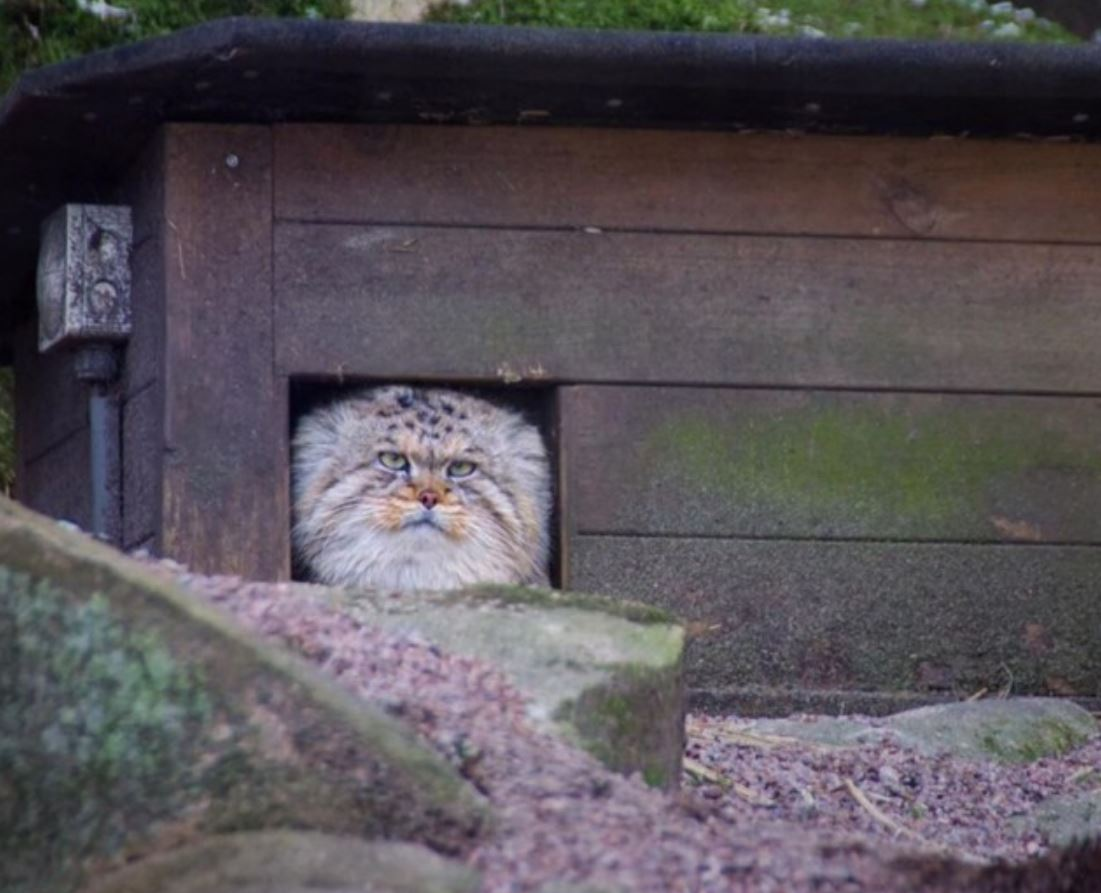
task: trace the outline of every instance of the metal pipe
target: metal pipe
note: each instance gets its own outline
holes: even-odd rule
[[[116,390],[112,385],[118,375],[118,363],[115,349],[111,344],[89,343],[79,349],[76,358],[76,372],[79,379],[89,384],[90,484],[91,488],[92,532],[98,538],[115,545],[121,545],[122,536],[121,457],[120,406]]]
[[[97,538],[116,545],[121,545],[120,408],[117,399],[108,385],[95,384],[90,388],[89,401],[90,467],[91,477],[92,531]]]

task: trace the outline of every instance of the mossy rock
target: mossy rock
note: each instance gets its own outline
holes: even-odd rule
[[[288,827],[360,836],[420,840],[453,852],[468,847],[489,818],[483,799],[403,725],[351,696],[299,658],[263,643],[219,612],[112,549],[4,500],[0,500],[0,766],[0,889],[10,893],[72,890],[91,863],[154,852],[183,835]]]
[[[683,671],[684,633],[664,612],[642,605],[580,594],[516,587],[491,587],[451,593],[386,594],[332,590],[328,596],[363,623],[417,634],[450,652],[481,659],[496,665],[530,700],[529,712],[536,722],[582,746],[610,768],[627,773],[638,771],[653,787],[675,787],[679,778],[684,739],[685,692]]]
[[[1014,823],[1024,828],[1031,826],[1037,830],[1051,846],[1068,847],[1079,841],[1090,839],[1101,839],[1101,788],[1093,790],[1051,797],[1040,802],[1026,821]]]
[[[744,728],[750,733],[827,747],[855,747],[875,743],[891,736],[890,732],[882,728],[878,728],[859,718],[821,715],[810,721],[785,718],[764,718],[745,721]]]
[[[944,753],[971,759],[994,759],[1007,762],[1030,762],[1044,757],[1057,756],[1084,743],[1099,733],[1098,722],[1091,714],[1071,701],[1053,698],[1010,698],[929,706],[897,714],[888,719],[887,724],[903,743],[929,754]]]
[[[746,731],[818,745],[841,747],[869,746],[891,738],[928,755],[946,754],[967,759],[1024,762],[1059,755],[1083,743],[1100,732],[1098,722],[1090,713],[1069,700],[1050,698],[1011,698],[933,705],[896,713],[877,725],[857,717],[815,717],[811,722],[795,719],[758,719],[745,722]]]
[[[127,867],[99,879],[80,893],[308,893],[312,891],[339,891],[343,893],[476,893],[480,886],[478,874],[462,864],[444,858],[417,844],[362,840],[313,832],[280,830],[217,835]]]

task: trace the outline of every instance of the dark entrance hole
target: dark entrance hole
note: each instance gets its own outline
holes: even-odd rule
[[[486,387],[482,385],[465,385],[460,383],[399,380],[297,378],[291,380],[289,398],[290,444],[299,419],[314,408],[336,401],[368,388],[390,384],[401,384],[429,388],[445,388],[478,397],[519,412],[540,430],[546,444],[551,465],[552,499],[550,565],[549,570],[552,586],[559,587],[561,582],[560,502],[557,483],[559,479],[559,453],[557,389],[550,385]],[[292,561],[292,577],[298,581],[305,578],[302,567]]]

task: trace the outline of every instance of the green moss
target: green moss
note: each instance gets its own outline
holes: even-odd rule
[[[569,737],[608,767],[620,771],[639,770],[645,782],[653,787],[666,788],[674,786],[679,778],[683,745],[683,669],[679,658],[662,667],[631,665],[619,666],[610,682],[590,687],[578,699],[562,703],[554,717]]]
[[[927,531],[949,536],[954,521],[987,517],[986,502],[1000,484],[1031,473],[1070,472],[1101,480],[1101,452],[1038,427],[1035,417],[1010,409],[942,410],[921,415],[900,413],[892,409],[818,403],[783,413],[745,410],[734,424],[696,413],[680,415],[655,429],[643,444],[639,461],[647,469],[678,476],[687,487],[721,493],[727,500],[812,526],[822,517],[856,517],[865,529],[902,521],[918,532]]]
[[[0,765],[5,766],[0,808],[0,888],[9,891],[62,889],[75,875],[83,858],[114,851],[130,834],[172,814],[180,805],[180,793],[194,783],[192,763],[198,736],[211,708],[196,672],[177,663],[156,635],[129,632],[112,618],[105,599],[95,597],[74,605],[51,586],[0,568]]]
[[[630,722],[632,717],[631,705],[627,699],[618,695],[612,695],[604,700],[600,708],[605,717],[618,725],[623,725]]]
[[[919,4],[909,0],[784,0],[766,4],[755,0],[507,0],[475,0],[465,5],[438,3],[430,13],[431,20],[468,23],[653,30],[752,33],[783,35],[816,35],[984,40],[988,39],[1071,42],[1078,39],[1061,27],[1044,19],[1018,15],[1013,8],[992,10],[990,3],[961,0],[928,0]]]
[[[683,628],[667,622],[664,614],[646,606],[545,589],[497,586],[454,592],[418,592],[384,597],[370,591],[333,590],[321,596],[366,624],[417,633],[452,654],[472,656],[495,664],[529,700],[530,714],[616,771],[639,772],[666,785],[678,777],[683,741]]]
[[[105,21],[79,8],[75,0],[15,0],[0,5],[0,65],[0,93],[6,91],[23,69],[53,63],[118,44],[161,35],[211,19],[230,16],[282,16],[320,18],[344,18],[349,10],[347,0],[113,0],[113,5],[130,11],[130,18]]]
[[[108,548],[0,498],[0,564],[23,572],[0,571],[0,767],[0,888],[6,892],[69,890],[88,858],[138,846],[156,851],[162,822],[183,822],[200,831],[278,827],[316,828],[336,833],[420,839],[457,852],[470,843],[491,818],[485,804],[443,759],[417,742],[407,728],[348,694],[285,651],[264,645],[212,608]]]
[[[1036,720],[1029,729],[1026,737],[1006,733],[1005,729],[998,725],[992,725],[983,731],[979,739],[983,750],[1000,760],[1008,762],[1032,762],[1041,758],[1058,756],[1086,742],[1088,735],[1056,719]]]
[[[421,846],[390,841],[366,841],[347,836],[303,831],[280,830],[212,835],[187,844],[157,858],[144,859],[113,873],[94,886],[97,893],[194,893],[262,891],[385,891],[389,893],[474,893],[481,888],[478,874],[459,862],[448,860]]]

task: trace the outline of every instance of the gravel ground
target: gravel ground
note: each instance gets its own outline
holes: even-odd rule
[[[553,881],[574,893],[620,890],[660,893],[680,891],[821,891],[1078,890],[1101,889],[1101,854],[1081,855],[1099,871],[1097,886],[1061,886],[1037,867],[1024,880],[1016,869],[1000,874],[972,866],[993,858],[1018,861],[1044,852],[1044,843],[1034,834],[1017,830],[1013,822],[1046,796],[1098,787],[1101,739],[1062,757],[1023,766],[999,766],[942,757],[931,759],[889,743],[841,750],[747,735],[737,718],[690,716],[685,780],[679,793],[666,795],[608,771],[585,754],[534,728],[527,718],[523,697],[491,666],[442,652],[427,642],[366,627],[328,607],[299,584],[253,584],[230,578],[202,577],[162,564],[194,593],[225,608],[248,625],[315,662],[350,689],[406,720],[490,799],[500,820],[497,831],[468,854],[468,861],[483,873],[485,893],[526,893]]]

